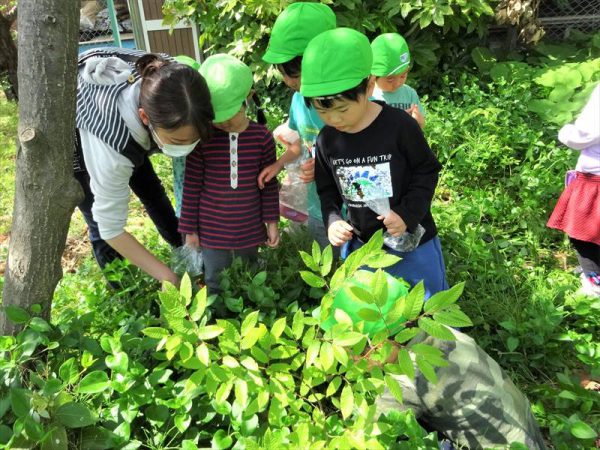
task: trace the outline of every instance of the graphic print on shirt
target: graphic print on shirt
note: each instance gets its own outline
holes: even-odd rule
[[[336,174],[339,181],[343,196],[350,202],[361,202],[393,196],[393,191],[390,167],[390,162],[385,163],[356,166],[344,166],[336,168]],[[362,205],[349,205],[361,207]]]

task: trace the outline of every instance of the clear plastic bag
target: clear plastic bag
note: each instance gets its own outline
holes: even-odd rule
[[[170,264],[171,268],[178,276],[182,276],[186,272],[193,278],[198,276],[203,273],[203,257],[201,251],[193,248],[187,245],[183,245],[174,249],[171,255],[171,259]]]
[[[425,233],[424,227],[420,224],[418,225],[413,233],[406,231],[400,236],[396,237],[391,236],[388,232],[384,232],[384,244],[395,251],[404,252],[411,252],[418,246],[421,239]],[[389,203],[389,198],[384,197],[365,201],[366,205],[377,214],[385,217],[391,211]]]
[[[301,166],[312,157],[309,151],[302,145],[302,154],[300,158],[292,163],[285,166],[287,174],[283,181],[279,194],[280,204],[280,211],[283,216],[294,221],[304,223],[308,218],[308,186],[300,179],[301,171]],[[274,137],[285,145],[296,143],[300,138],[298,132],[289,128],[287,122],[275,128],[273,133]]]

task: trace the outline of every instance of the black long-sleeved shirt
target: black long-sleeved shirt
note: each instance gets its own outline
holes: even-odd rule
[[[366,242],[376,230],[384,228],[383,222],[377,219],[377,214],[365,205],[364,200],[388,196],[391,209],[403,219],[409,231],[413,231],[419,223],[427,230],[422,239],[421,245],[437,235],[437,230],[430,209],[441,165],[429,147],[417,122],[405,112],[377,102],[383,106],[381,112],[368,127],[358,133],[345,133],[327,125],[322,129],[317,140],[315,178],[322,209],[323,218],[326,228],[333,222],[341,219],[342,204],[346,202],[350,222],[357,237]]]

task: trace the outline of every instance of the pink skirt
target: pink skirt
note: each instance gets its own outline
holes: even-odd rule
[[[600,245],[600,176],[585,173],[577,172],[576,177],[565,189],[561,195],[546,225],[551,228],[561,230],[571,237],[583,241],[590,242]]]

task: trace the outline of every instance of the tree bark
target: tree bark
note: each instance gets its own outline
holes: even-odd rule
[[[73,176],[72,162],[74,147],[78,20],[78,3],[71,0],[20,0],[18,15],[18,45],[19,119],[18,136],[20,145],[16,159],[16,187],[10,243],[3,295],[3,306],[14,305],[27,309],[34,304],[41,304],[45,318],[49,317],[54,288],[62,276],[61,259],[73,210],[82,195],[81,188]],[[16,329],[3,310],[0,314],[0,335],[15,333]]]
[[[11,28],[16,16],[16,7],[4,15],[0,12],[0,73],[6,73],[10,86],[4,91],[9,100],[18,100],[18,79],[17,75],[18,57],[17,48],[11,33]]]

